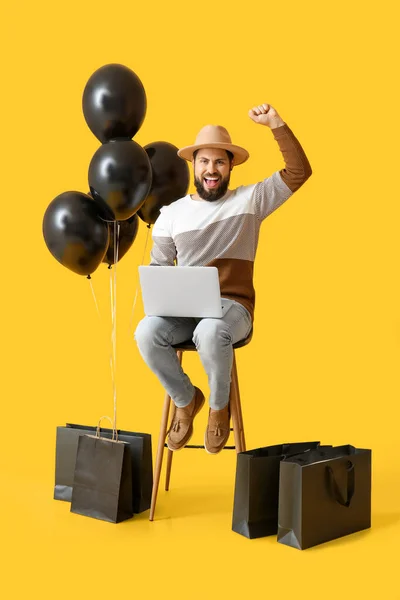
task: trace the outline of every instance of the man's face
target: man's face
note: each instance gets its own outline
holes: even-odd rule
[[[225,150],[212,148],[199,150],[193,163],[194,173],[194,181],[197,193],[203,199],[211,202],[218,200],[224,196],[228,188],[230,177],[231,167],[228,155]]]

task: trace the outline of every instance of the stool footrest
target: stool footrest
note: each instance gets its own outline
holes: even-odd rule
[[[203,445],[187,445],[183,447],[185,448],[194,449],[205,449],[205,446]],[[237,448],[234,446],[226,446],[222,449],[227,450],[234,450]],[[168,448],[168,444],[164,444],[164,447]]]

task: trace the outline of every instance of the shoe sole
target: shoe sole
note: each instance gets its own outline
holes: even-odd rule
[[[168,443],[168,439],[167,441],[167,445],[168,449],[174,452],[184,449],[185,447],[189,442],[193,436],[194,431],[193,427],[193,423],[194,419],[204,405],[205,401],[205,398],[203,394],[203,398],[201,403],[196,411],[193,416],[192,425],[192,432],[187,440],[184,445],[179,448],[171,448]]]

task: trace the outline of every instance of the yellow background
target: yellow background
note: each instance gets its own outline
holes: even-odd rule
[[[1,502],[2,588],[8,598],[168,597],[281,598],[400,598],[398,579],[400,522],[399,383],[400,318],[399,311],[398,97],[397,92],[398,28],[394,2],[246,2],[112,2],[71,0],[63,4],[40,0],[10,3],[2,8],[2,131],[2,369]],[[71,514],[68,504],[52,501],[56,426],[67,421],[94,425],[101,414],[111,414],[109,272],[104,264],[92,276],[102,318],[97,316],[88,280],[58,265],[45,246],[41,231],[43,215],[52,198],[67,190],[87,191],[87,166],[99,144],[86,125],[80,108],[85,82],[98,67],[111,62],[124,63],[139,75],[147,92],[148,112],[135,140],[142,145],[164,139],[179,147],[192,143],[198,130],[208,122],[226,125],[234,142],[249,149],[251,160],[233,170],[232,187],[257,182],[284,166],[271,132],[249,120],[247,113],[252,106],[265,102],[273,105],[301,142],[314,171],[307,183],[263,224],[255,269],[257,300],[254,340],[237,355],[248,447],[315,439],[334,444],[350,444],[373,449],[373,529],[302,552],[278,544],[273,537],[250,541],[230,531],[235,458],[231,451],[212,458],[201,451],[184,451],[175,457],[171,492],[160,491],[155,523],[148,523],[148,512],[118,526]],[[142,222],[136,243],[118,266],[118,427],[152,433],[156,445],[162,402],[162,388],[138,355],[129,322],[147,230]],[[197,355],[185,357],[185,365],[195,384],[208,389]],[[195,441],[201,443],[207,410],[197,420]],[[144,314],[138,301],[134,324]]]

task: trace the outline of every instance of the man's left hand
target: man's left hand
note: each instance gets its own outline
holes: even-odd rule
[[[248,114],[251,119],[256,123],[270,127],[272,129],[276,128],[285,124],[275,109],[271,105],[267,104],[261,104],[263,105],[256,106],[251,109]]]

